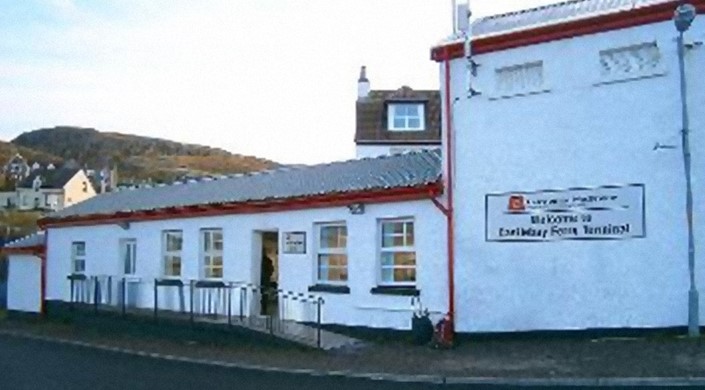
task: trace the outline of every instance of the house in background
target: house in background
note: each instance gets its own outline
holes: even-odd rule
[[[370,83],[366,73],[366,67],[362,66],[358,82],[358,96],[356,106],[356,133],[355,138],[357,158],[372,157],[388,154],[394,154],[412,150],[441,148],[441,102],[439,90],[414,90],[406,85],[396,90],[370,90]]]
[[[18,181],[23,179],[28,176],[31,170],[30,166],[21,154],[17,153],[11,157],[7,164],[3,168],[3,172],[6,178],[10,179],[14,181]]]
[[[35,169],[17,185],[16,194],[17,207],[21,210],[36,209],[46,209],[56,211],[88,199],[96,195],[96,191],[83,169],[62,168],[48,169]]]

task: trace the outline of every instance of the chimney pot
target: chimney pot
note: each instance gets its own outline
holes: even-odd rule
[[[358,81],[358,100],[363,99],[368,97],[370,90],[370,83],[367,77],[366,72],[366,66],[361,66],[360,75]]]

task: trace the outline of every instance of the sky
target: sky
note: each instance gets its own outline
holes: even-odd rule
[[[405,84],[415,89],[439,88],[438,65],[430,60],[430,48],[452,32],[451,0],[4,0],[0,0],[0,139],[9,141],[25,131],[61,125],[68,125],[162,138],[223,148],[234,153],[257,156],[283,163],[314,163],[354,158],[356,83],[361,65],[366,65],[372,89],[396,89]],[[557,0],[471,0],[473,16],[483,16],[551,3]]]

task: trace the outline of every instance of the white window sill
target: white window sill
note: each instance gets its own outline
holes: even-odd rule
[[[500,100],[516,98],[523,97],[531,96],[548,93],[552,91],[549,87],[545,89],[537,90],[520,91],[515,93],[505,94],[494,94],[490,95],[488,99],[493,101],[496,100]]]
[[[642,73],[617,77],[605,77],[598,81],[592,84],[594,86],[598,86],[614,84],[627,82],[640,80],[661,77],[665,76],[668,74],[665,70],[661,71],[646,73]]]

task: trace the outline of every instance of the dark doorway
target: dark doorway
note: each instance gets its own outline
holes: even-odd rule
[[[265,315],[276,315],[278,312],[278,295],[277,291],[278,287],[278,232],[262,232],[262,236],[261,257],[262,257],[260,277],[260,284],[266,293],[261,296],[261,309],[260,314]]]

